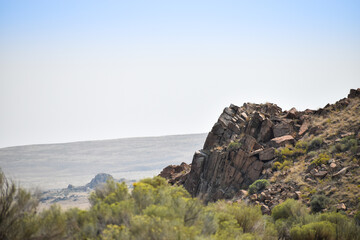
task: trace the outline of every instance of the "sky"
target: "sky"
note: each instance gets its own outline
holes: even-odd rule
[[[53,143],[133,137],[197,133],[209,132],[224,108],[232,103],[238,105],[248,102],[262,103],[269,102],[275,103],[285,110],[294,107],[299,110],[316,109],[345,97],[351,88],[360,88],[360,1],[333,0],[271,1],[265,0],[249,1],[210,0],[204,1],[154,1],[142,0],[130,1],[54,0],[10,1],[0,0],[0,147],[33,144]]]

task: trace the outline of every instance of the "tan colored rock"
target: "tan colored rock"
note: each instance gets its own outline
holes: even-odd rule
[[[324,178],[327,174],[329,172],[325,171],[320,171],[316,173],[315,172],[314,176],[320,178]]]
[[[334,162],[330,164],[330,168],[335,169],[337,166]]]
[[[307,120],[305,120],[302,124],[301,126],[298,134],[301,136],[302,135],[308,130],[310,126],[310,122]]]
[[[293,146],[295,142],[295,138],[294,140],[293,136],[289,135],[286,135],[284,136],[271,139],[269,144],[271,147],[275,147],[275,148],[279,147],[284,146],[287,144],[292,144]]]
[[[258,198],[257,194],[253,194],[251,195],[250,196],[250,200],[254,201],[258,199]]]
[[[243,120],[247,121],[248,117],[248,115],[244,112],[243,111],[240,115],[241,118],[243,118]]]
[[[239,191],[238,192],[236,195],[237,198],[243,198],[247,196],[248,195],[248,191],[242,189]]]
[[[345,174],[349,168],[350,167],[344,167],[344,168],[340,170],[340,171],[333,175],[333,177],[340,176]]]
[[[337,205],[337,210],[341,210],[345,211],[347,208],[345,204],[344,203],[340,203],[342,204]]]

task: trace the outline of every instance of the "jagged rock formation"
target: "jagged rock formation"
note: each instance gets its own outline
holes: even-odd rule
[[[190,171],[191,170],[191,166],[190,165],[183,162],[182,161],[181,165],[170,165],[163,169],[161,173],[158,175],[164,178],[168,179],[169,183],[174,184],[184,184],[185,181],[187,177],[187,175]]]
[[[246,103],[241,107],[233,105],[224,109],[224,110],[208,135],[204,145],[203,150],[195,153],[192,164],[191,170],[184,184],[185,188],[194,196],[199,196],[207,201],[233,197],[240,189],[246,188],[257,179],[266,177],[267,171],[271,166],[271,162],[275,157],[275,148],[289,144],[293,144],[295,139],[299,137],[299,130],[310,112],[297,112],[296,109],[292,109],[288,112],[283,112],[281,108],[274,104],[254,104]]]
[[[313,123],[319,119],[323,119],[337,111],[345,111],[355,98],[352,109],[358,109],[360,89],[350,91],[348,98],[342,99],[334,104],[329,104],[316,111],[310,110],[298,111],[294,108],[288,111],[284,111],[275,104],[256,104],[246,103],[240,107],[232,104],[224,110],[208,135],[202,150],[195,152],[190,169],[189,167],[170,166],[164,169],[161,175],[169,180],[173,184],[182,184],[194,196],[199,197],[205,201],[214,201],[218,199],[241,199],[260,204],[264,213],[268,213],[273,206],[289,197],[301,199],[301,187],[316,187],[325,176],[331,176],[335,178],[350,169],[358,168],[358,164],[349,165],[341,160],[337,161],[333,159],[326,164],[316,165],[309,163],[315,158],[303,155],[301,159],[307,170],[296,175],[304,184],[291,180],[283,181],[290,172],[285,170],[277,172],[274,183],[261,192],[251,195],[244,194],[244,190],[257,179],[264,178],[268,179],[274,176],[274,164],[278,159],[278,152],[286,146],[292,148],[298,140],[308,140],[320,135],[324,137],[323,150],[329,150],[328,148],[346,134],[358,137],[360,125],[359,118],[336,130],[335,134],[325,132],[325,125]],[[325,123],[332,120],[327,119]],[[360,152],[360,149],[354,151]]]

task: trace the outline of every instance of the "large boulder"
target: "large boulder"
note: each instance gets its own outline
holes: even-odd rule
[[[159,176],[164,178],[167,179],[170,184],[183,184],[185,181],[187,177],[187,175],[190,171],[191,170],[191,166],[190,165],[183,162],[181,165],[170,165],[163,169]]]
[[[271,139],[273,138],[273,129],[272,129],[274,125],[271,120],[267,119],[266,119],[262,122],[261,127],[257,138],[258,142],[267,142]]]
[[[280,123],[275,125],[273,128],[273,134],[275,138],[287,135],[292,135],[292,134],[294,131],[292,125],[286,122],[280,122]]]
[[[356,89],[351,89],[349,95],[348,93],[348,98],[355,98],[360,97],[360,88]]]
[[[290,135],[286,135],[284,136],[283,136],[271,139],[270,143],[268,144],[272,147],[278,148],[279,147],[283,147],[287,145],[288,144],[294,145],[295,141],[295,139]]]
[[[261,151],[259,154],[259,160],[264,161],[269,161],[275,158],[275,149],[271,147]]]

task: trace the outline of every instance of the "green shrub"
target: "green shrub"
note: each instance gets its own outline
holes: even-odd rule
[[[237,141],[232,141],[234,142],[230,142],[228,146],[228,150],[230,151],[232,150],[236,150],[240,148],[242,144],[241,143]]]
[[[307,155],[310,157],[314,157],[318,154],[314,151],[310,151],[310,153],[309,151]]]
[[[268,180],[264,179],[259,179],[257,180],[250,185],[248,189],[249,193],[249,194],[253,194],[261,190],[262,190],[270,184]]]
[[[305,206],[300,202],[293,199],[287,199],[287,200],[280,204],[274,207],[271,215],[274,220],[283,219],[296,218],[304,215],[308,213],[307,212]]]
[[[283,161],[289,159],[296,159],[296,157],[303,155],[306,153],[306,148],[304,149],[298,146],[298,147],[293,148],[289,147],[285,147],[281,149],[276,151],[275,153],[279,160],[279,161]]]
[[[293,164],[292,160],[285,159],[282,163],[277,161],[274,163],[273,168],[275,170],[281,170],[285,171],[289,169]]]
[[[319,222],[314,222],[301,226],[296,226],[291,229],[290,232],[291,239],[296,240],[310,240],[325,239],[329,240],[336,239],[336,236],[335,225],[327,221],[321,221]]]
[[[357,226],[356,221],[355,219],[351,219],[349,218],[344,214],[334,212],[330,212],[328,213],[324,213],[319,216],[319,220],[322,221],[327,221],[332,223],[336,225],[336,235],[337,235],[339,239],[348,239],[350,240],[354,238],[354,236],[360,236],[360,226]]]
[[[318,137],[316,137],[312,139],[309,144],[308,149],[310,151],[315,150],[320,148],[323,142],[322,138]]]
[[[357,212],[354,217],[354,219],[356,223],[356,224],[360,226],[360,211],[357,211]]]
[[[37,199],[33,198],[31,194],[23,189],[16,187],[15,183],[8,180],[0,168],[0,239],[27,239],[34,235],[39,227],[37,219],[35,215],[36,209],[38,203]]]
[[[300,141],[297,142],[295,146],[296,149],[300,149],[307,150],[307,149],[309,145],[309,143],[305,141],[300,140]]]
[[[110,204],[124,200],[128,199],[130,196],[128,189],[125,183],[117,183],[113,181],[115,180],[108,180],[105,185],[102,186],[97,188],[94,192],[92,192],[89,198],[90,204],[94,205],[102,201],[103,201],[108,204]]]
[[[324,195],[318,194],[314,195],[311,198],[310,204],[312,212],[319,212],[326,208],[328,205],[330,200],[329,199],[329,198]]]
[[[327,164],[330,159],[330,156],[326,153],[320,153],[318,157],[311,162],[311,163],[316,165],[317,166],[321,165],[322,164]]]
[[[357,139],[353,136],[347,136],[349,137],[342,138],[341,141],[335,144],[334,147],[331,148],[333,152],[345,152],[349,150],[354,154],[355,153],[356,153],[358,147],[358,143]]]
[[[0,239],[103,239],[107,240],[114,239],[136,240],[141,239],[262,239],[266,240],[285,239],[335,239],[353,239],[360,235],[360,227],[355,224],[360,218],[358,212],[353,219],[339,213],[309,214],[305,206],[299,201],[289,199],[273,208],[271,216],[263,216],[259,206],[248,206],[244,202],[236,203],[231,203],[221,200],[206,206],[197,198],[191,198],[188,192],[181,186],[171,186],[163,179],[159,177],[142,180],[134,184],[134,189],[130,194],[123,184],[117,184],[110,181],[92,194],[92,204],[89,210],[71,209],[65,212],[55,205],[37,214],[33,206],[36,201],[25,191],[8,182],[0,171],[0,215]],[[267,185],[266,180],[260,180],[253,183],[256,191]],[[313,201],[321,201],[314,196]]]

